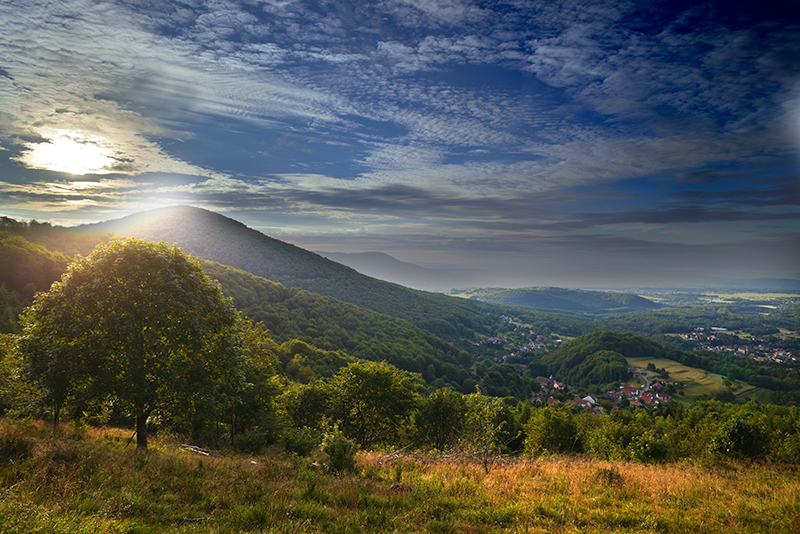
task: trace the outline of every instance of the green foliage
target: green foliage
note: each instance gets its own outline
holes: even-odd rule
[[[358,307],[405,320],[444,339],[455,340],[463,337],[472,338],[475,331],[488,332],[501,311],[489,304],[415,290],[365,276],[352,269],[290,244],[269,237],[221,215],[197,208],[177,207],[156,210],[97,226],[104,229],[149,240],[176,243],[186,251],[212,261],[237,268],[280,284],[287,288],[298,288],[353,304]],[[266,323],[277,337],[277,332],[267,320],[258,317]],[[249,316],[257,318],[256,314],[246,311]]]
[[[344,433],[335,426],[325,433],[321,445],[321,450],[327,457],[326,467],[335,474],[340,474],[355,471],[355,458],[358,451],[358,445],[353,441],[346,437]]]
[[[604,384],[627,379],[630,375],[627,369],[627,358],[650,356],[651,357],[663,357],[676,351],[663,346],[643,337],[628,333],[622,333],[599,331],[579,337],[563,345],[541,359],[541,364],[546,366],[550,374],[567,383],[584,387],[590,384]]]
[[[300,428],[289,428],[284,431],[281,438],[281,443],[285,450],[303,457],[308,456],[317,446],[321,445],[321,436],[320,432],[314,429],[306,427]]]
[[[710,452],[728,456],[737,456],[754,458],[763,456],[765,435],[752,418],[737,413],[724,422],[712,439],[709,448]]]
[[[86,258],[80,258],[71,264],[61,280],[46,293],[41,293],[22,318],[24,329],[18,344],[30,377],[47,391],[46,400],[58,410],[71,396],[78,405],[107,397],[128,411],[137,421],[137,443],[141,448],[147,445],[147,419],[156,409],[184,413],[198,410],[219,413],[240,387],[242,360],[237,331],[237,314],[230,301],[224,298],[218,285],[209,279],[198,264],[178,248],[129,238],[102,245]]]
[[[354,358],[375,361],[386,361],[401,369],[421,374],[432,364],[435,377],[445,378],[457,390],[470,375],[466,368],[472,363],[469,355],[446,343],[434,335],[403,320],[374,312],[331,298],[284,286],[233,268],[206,261],[200,261],[210,277],[219,281],[227,295],[233,298],[237,308],[249,317],[264,323],[281,347],[278,351],[282,367],[288,376],[301,381],[331,376],[350,361],[343,353]]]
[[[31,303],[35,292],[46,290],[54,281],[58,280],[70,261],[64,254],[50,251],[41,244],[32,243],[19,236],[15,236],[6,231],[0,231],[0,332],[18,332],[17,317],[23,307]]]
[[[50,251],[59,252],[66,256],[87,255],[99,244],[111,240],[114,236],[107,232],[95,230],[88,230],[53,226],[48,223],[41,223],[34,220],[28,223],[16,221],[7,217],[0,217],[0,233],[6,232],[13,235],[19,236],[32,243],[37,243],[42,245]]]
[[[480,390],[475,393],[465,396],[467,409],[464,429],[461,435],[460,446],[465,453],[478,459],[487,473],[497,457],[502,453],[505,444],[502,440],[503,430],[506,425],[506,421],[504,417],[505,407],[501,399],[495,397],[483,396]]]
[[[525,450],[530,454],[540,454],[544,452],[557,453],[580,452],[582,448],[580,436],[574,414],[568,408],[561,406],[548,406],[534,411],[526,424],[525,429],[527,436],[525,443]]]
[[[467,403],[462,395],[448,388],[440,388],[427,398],[422,399],[416,421],[420,441],[436,450],[443,451],[450,449],[457,444],[463,430],[467,409]]]
[[[322,382],[313,382],[309,384],[289,384],[276,400],[279,409],[288,424],[296,428],[302,428],[306,427],[316,429],[320,428],[324,423],[329,407],[329,399],[328,394]]]
[[[329,411],[333,419],[347,436],[353,439],[364,448],[393,439],[403,423],[407,421],[418,404],[419,398],[416,392],[417,385],[412,374],[398,369],[384,362],[354,362],[343,369],[329,381],[325,388],[329,398]]]
[[[629,445],[630,457],[634,460],[644,462],[663,461],[667,456],[669,451],[666,443],[662,440],[649,433],[634,438]]]

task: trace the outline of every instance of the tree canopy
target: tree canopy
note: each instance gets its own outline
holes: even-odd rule
[[[154,411],[183,412],[202,406],[220,411],[230,404],[225,396],[235,394],[242,379],[242,355],[237,325],[238,315],[231,301],[223,296],[220,286],[207,276],[198,263],[179,248],[131,238],[100,245],[86,258],[80,257],[69,266],[67,272],[45,293],[40,293],[22,318],[23,331],[19,345],[29,376],[37,381],[46,393],[46,398],[57,410],[71,397],[76,403],[111,402],[136,418],[137,444],[141,449],[147,446],[147,419]]]

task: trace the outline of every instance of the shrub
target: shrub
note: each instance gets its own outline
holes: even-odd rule
[[[762,456],[764,448],[764,435],[760,428],[749,419],[737,413],[729,419],[721,426],[709,445],[709,450],[713,453],[729,456],[740,456],[754,458]]]
[[[667,458],[668,450],[668,446],[664,441],[657,439],[651,435],[646,434],[634,438],[628,446],[631,459],[643,462],[656,461],[661,461]]]
[[[320,442],[320,437],[319,432],[307,427],[297,429],[289,429],[281,436],[281,442],[285,450],[296,454],[303,457],[308,456]]]
[[[355,442],[349,439],[336,427],[325,434],[321,446],[322,452],[326,454],[328,458],[327,467],[333,473],[338,474],[355,471],[355,456],[358,450],[358,447]]]
[[[527,440],[526,447],[527,452],[534,454],[546,451],[552,453],[577,452],[581,450],[580,439],[576,422],[572,414],[565,409],[548,406],[535,411],[526,425]]]

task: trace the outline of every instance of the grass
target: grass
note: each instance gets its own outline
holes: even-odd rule
[[[686,402],[693,402],[702,397],[712,395],[716,392],[726,389],[723,376],[700,369],[686,366],[672,360],[667,359],[642,357],[644,358],[627,358],[630,365],[645,368],[652,362],[658,369],[664,369],[669,372],[671,378],[679,382],[685,383],[686,387],[682,390],[684,394],[674,398]],[[739,381],[733,381],[733,394],[746,399],[754,399],[757,394],[759,388],[750,384]]]
[[[404,456],[389,460],[377,453],[360,453],[357,473],[335,477],[306,460],[275,451],[259,457],[220,453],[204,458],[179,449],[172,440],[154,437],[152,449],[144,453],[126,446],[128,432],[115,430],[54,433],[40,424],[0,420],[0,531],[7,533],[277,533],[304,532],[347,533],[552,533],[600,532],[605,533],[678,532],[720,533],[800,531],[800,475],[795,467],[728,463],[711,465],[689,463],[658,465],[593,460],[579,457],[522,458],[499,463],[487,475],[481,466],[461,461]]]

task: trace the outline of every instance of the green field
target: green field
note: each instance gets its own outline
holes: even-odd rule
[[[682,390],[684,394],[676,397],[676,399],[687,402],[693,402],[704,395],[712,395],[716,392],[726,390],[723,376],[700,369],[689,367],[668,359],[654,358],[627,358],[629,365],[646,368],[648,363],[652,363],[659,369],[664,369],[669,372],[671,378],[679,382],[685,383],[686,387]],[[758,396],[759,388],[745,382],[735,381],[731,389],[736,396],[748,400],[755,400]]]

